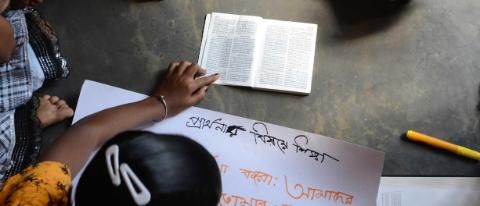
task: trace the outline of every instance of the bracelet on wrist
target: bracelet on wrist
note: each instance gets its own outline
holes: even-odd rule
[[[159,120],[156,121],[162,121],[166,119],[168,115],[168,108],[167,103],[164,96],[160,95],[159,96],[155,95],[152,96],[163,105],[165,113],[163,118]]]

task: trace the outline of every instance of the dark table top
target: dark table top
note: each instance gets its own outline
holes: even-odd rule
[[[305,96],[275,93],[228,86],[213,86],[200,107],[315,133],[366,146],[386,152],[383,175],[480,176],[480,167],[478,163],[438,150],[404,140],[400,137],[408,128],[420,131],[475,149],[480,149],[480,113],[477,109],[479,98],[480,66],[480,47],[478,41],[480,37],[480,1],[422,0],[414,1],[395,15],[346,24],[342,15],[351,11],[343,11],[326,0],[194,0],[170,0],[141,3],[125,0],[96,0],[72,1],[50,0],[41,8],[61,36],[62,48],[69,61],[71,77],[50,85],[43,91],[64,97],[74,106],[84,80],[89,79],[143,93],[149,93],[160,71],[164,70],[170,62],[185,59],[197,62],[205,15],[210,12],[220,12],[261,16],[266,18],[314,23],[318,24],[317,44],[311,95]],[[46,130],[47,144],[67,127],[66,123]]]

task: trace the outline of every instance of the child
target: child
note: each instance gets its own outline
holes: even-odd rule
[[[0,0],[0,120],[0,185],[11,174],[19,171],[36,160],[41,144],[41,129],[72,116],[74,111],[62,100],[55,96],[46,95],[40,98],[33,98],[35,90],[39,90],[45,82],[68,76],[65,59],[60,55],[57,38],[50,26],[35,10],[24,8],[40,3],[40,0]]]
[[[201,78],[195,78],[206,73],[199,66],[186,62],[171,64],[168,72],[150,97],[140,101],[111,108],[84,118],[67,130],[40,158],[40,162],[8,179],[0,193],[0,205],[33,205],[37,206],[56,205],[67,205],[69,200],[68,196],[71,186],[71,177],[78,174],[94,151],[104,146],[88,166],[81,178],[76,197],[77,205],[141,205],[216,206],[221,194],[220,174],[214,159],[204,148],[190,140],[175,136],[160,136],[144,132],[122,133],[128,130],[155,121],[160,121],[173,116],[202,100],[206,93],[208,86],[219,78],[218,74]]]
[[[221,181],[219,169],[214,157],[200,145],[192,140],[185,137],[173,135],[161,135],[144,132],[128,132],[119,135],[107,143],[96,155],[82,174],[75,193],[70,196],[75,200],[75,206],[106,205],[138,205],[217,206],[221,193]],[[107,157],[113,161],[106,161]]]

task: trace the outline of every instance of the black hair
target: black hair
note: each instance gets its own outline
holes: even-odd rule
[[[221,179],[218,166],[214,158],[206,149],[196,142],[186,137],[174,135],[162,135],[146,132],[135,131],[120,134],[105,144],[86,168],[80,179],[75,196],[75,205],[80,206],[109,205],[137,205],[130,194],[124,181],[117,187],[112,182],[107,167],[105,152],[111,145],[118,145],[119,151],[119,164],[126,163],[135,173],[152,195],[147,205],[162,206],[168,206],[172,205],[179,206],[187,205],[206,206],[217,206],[221,193]]]

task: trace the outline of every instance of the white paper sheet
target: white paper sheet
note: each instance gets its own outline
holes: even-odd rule
[[[146,125],[140,129],[158,133],[181,134],[194,139],[204,146],[216,157],[222,175],[223,193],[220,204],[232,206],[243,205],[251,205],[258,206],[262,205],[283,206],[289,205],[316,206],[337,206],[341,205],[370,206],[375,205],[378,188],[384,160],[384,153],[360,146],[315,134],[300,131],[262,122],[195,107],[193,107],[174,117],[153,125]],[[88,115],[110,107],[143,99],[144,95],[90,81],[85,81],[79,99],[74,118],[74,122]]]
[[[476,206],[480,205],[480,178],[456,177],[382,177],[377,202],[377,206]]]

